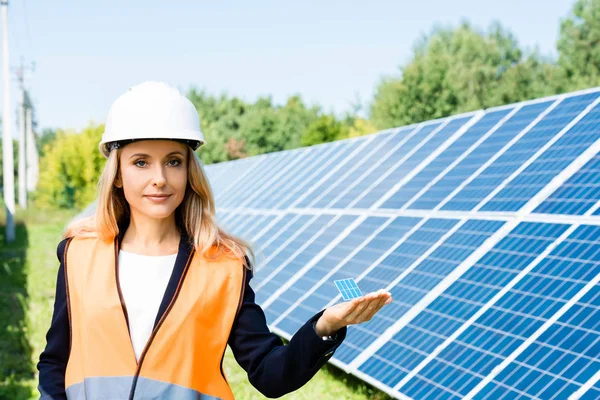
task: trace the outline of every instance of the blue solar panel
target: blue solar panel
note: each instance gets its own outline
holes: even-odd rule
[[[596,154],[587,164],[578,171],[567,181],[534,210],[535,213],[564,214],[569,214],[582,215],[597,203],[600,199],[600,154]]]
[[[384,208],[400,208],[409,200],[428,184],[432,179],[445,169],[479,139],[489,131],[505,117],[506,117],[512,109],[503,109],[485,115],[464,133],[438,157],[430,163],[412,179],[401,187],[400,190],[387,200],[381,207]],[[425,209],[430,208],[430,205],[425,205]]]
[[[365,151],[360,153],[365,157],[350,163],[349,167],[339,171],[337,174],[333,174],[327,179],[315,187],[313,191],[314,195],[308,196],[302,201],[295,205],[297,207],[311,207],[322,208],[326,206],[339,196],[339,194],[356,181],[356,176],[366,169],[373,165],[392,149],[396,148],[401,145],[407,137],[415,128],[406,128],[397,132],[381,135],[372,142]],[[345,175],[342,180],[343,172]]]
[[[285,209],[292,206],[300,199],[309,192],[311,188],[321,181],[336,165],[345,162],[352,153],[364,145],[365,139],[361,137],[359,140],[347,141],[341,144],[339,150],[337,151],[328,158],[326,162],[314,166],[315,171],[310,177],[303,181],[299,185],[292,187],[285,199],[274,206],[277,209]],[[336,144],[329,144],[329,146],[333,146]]]
[[[424,160],[454,134],[472,118],[464,117],[451,120],[443,127],[428,139],[422,142],[416,151],[409,153],[410,156],[393,168],[386,177],[368,191],[362,193],[358,200],[352,201],[352,197],[345,197],[343,201],[338,201],[334,206],[342,208],[347,201],[354,207],[359,208],[366,208],[370,207],[391,189],[400,180]]]
[[[338,280],[334,281],[334,283],[340,292],[344,300],[348,301],[362,296],[362,293],[358,287],[354,279],[350,278],[351,279]]]
[[[339,194],[340,198],[327,205],[329,207],[344,208],[354,199],[363,193],[375,180],[379,178],[405,157],[417,146],[422,142],[440,126],[439,122],[423,126],[419,126],[414,129],[406,136],[407,140],[401,144],[401,146],[393,152],[384,154],[379,162],[364,172],[367,173],[358,178],[347,188]]]
[[[600,273],[600,264],[597,258],[600,253],[600,244],[581,238],[600,237],[600,227],[581,227],[564,241],[489,309],[401,389],[403,393],[414,398],[459,398],[466,395],[532,335],[571,298],[584,287],[589,280]]]
[[[544,118],[540,121],[520,140],[512,146],[442,207],[442,210],[472,210],[500,185],[506,179],[527,161],[531,157],[574,119],[589,105],[598,97],[597,93],[566,98]]]
[[[585,116],[554,144],[542,154],[527,168],[507,185],[492,199],[482,207],[482,211],[516,211],[520,208],[573,161],[592,144],[598,139],[598,131],[600,127],[600,105],[598,105]]]
[[[271,187],[260,191],[255,197],[248,202],[244,202],[243,206],[247,208],[271,209],[282,200],[298,185],[303,182],[323,164],[333,153],[337,153],[335,146],[316,146],[316,148],[306,152],[301,156],[302,158],[299,162],[276,181],[270,181]]]
[[[472,175],[495,155],[506,145],[518,135],[544,111],[549,107],[552,102],[542,102],[523,107],[505,122],[473,151],[426,191],[410,204],[409,209],[433,209]],[[408,188],[414,185],[414,181],[418,176],[402,188],[400,192],[388,200],[382,207],[401,206],[392,203],[393,199]]]
[[[360,370],[369,371],[378,368],[377,374],[386,377],[385,383],[393,388],[422,362],[463,324],[485,305],[496,294],[525,268],[561,234],[569,227],[564,225],[533,223],[523,223],[518,226],[471,267],[452,285],[437,298],[362,365]],[[393,355],[393,364],[384,368],[380,367],[388,362],[389,355]]]
[[[282,152],[267,157],[253,169],[251,174],[245,174],[243,178],[238,183],[235,188],[230,188],[230,195],[217,203],[222,207],[234,207],[242,203],[245,199],[259,188],[267,183],[279,169],[287,165],[294,155],[290,152]]]
[[[336,217],[328,214],[311,218],[309,223],[300,225],[301,221],[306,221],[302,217],[298,222],[290,226],[285,233],[279,235],[276,241],[271,244],[271,249],[269,253],[264,252],[270,257],[261,269],[254,275],[258,284],[256,291],[256,298],[257,302],[261,303],[279,288],[281,282],[272,278],[272,274],[278,274],[277,269],[306,243],[310,240],[323,229],[327,227]],[[334,225],[336,235],[340,232],[339,228],[341,223],[345,222],[354,217],[348,217]]]
[[[367,232],[361,236],[365,238],[377,230],[378,225],[389,223],[372,239],[365,243],[363,247],[349,259],[343,261],[346,256],[353,250],[347,246],[341,246],[334,252],[328,254],[316,265],[314,269],[301,276],[294,286],[295,290],[307,292],[308,297],[301,302],[295,304],[286,311],[290,313],[276,325],[286,332],[293,333],[303,324],[305,320],[322,309],[337,296],[337,291],[332,281],[340,279],[354,278],[361,280],[357,277],[371,266],[388,251],[394,248],[396,242],[414,227],[420,220],[416,218],[409,218],[399,217],[390,222],[385,219],[368,219],[364,221],[362,230]],[[335,271],[330,277],[319,283],[325,277]],[[380,265],[388,266],[384,260]]]
[[[257,216],[253,216],[253,222],[245,227],[244,231],[241,234],[242,237],[246,237],[250,240],[259,232],[265,228],[273,221],[277,218],[275,215],[261,215]]]
[[[268,283],[280,287],[289,280],[303,267],[350,225],[357,218],[349,216],[344,216],[334,223],[306,248],[302,253],[290,260],[288,264]],[[364,241],[381,223],[381,218],[373,217],[364,221],[353,230],[351,235],[346,236],[332,249],[327,254],[327,259],[320,259],[316,265],[310,270],[310,277],[317,280],[328,272],[328,268],[332,260],[338,260],[348,254],[354,248]],[[265,311],[280,315],[298,300],[304,293],[303,281],[296,281],[293,286],[289,287],[278,298],[265,308]]]
[[[215,189],[219,221],[229,231],[251,241],[259,256],[252,284],[273,331],[289,339],[314,314],[344,299],[336,287],[342,280],[354,279],[364,294],[384,288],[392,293],[394,300],[366,323],[352,326],[331,361],[395,397],[421,399],[567,398],[575,395],[587,400],[599,398],[600,386],[600,164],[598,133],[600,123],[599,89],[476,112],[305,149],[265,155],[206,168]]]

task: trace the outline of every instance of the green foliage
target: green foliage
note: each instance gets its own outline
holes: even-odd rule
[[[229,97],[223,94],[218,97],[212,96],[203,91],[191,89],[188,96],[197,109],[201,120],[202,130],[208,142],[198,153],[205,164],[225,161],[250,156],[300,147],[302,135],[309,125],[321,115],[318,107],[307,107],[299,96],[293,96],[289,98],[285,105],[273,105],[271,98],[260,98],[252,104],[235,97]]]
[[[46,148],[52,145],[56,138],[56,130],[48,128],[43,129],[42,133],[37,139],[36,143],[38,151],[40,158],[43,157],[46,151]]]
[[[333,117],[328,115],[324,115],[312,122],[304,132],[301,138],[301,142],[303,146],[308,146],[321,143],[334,141],[348,136],[348,128],[340,123]]]
[[[98,150],[98,146],[103,130],[103,125],[86,127],[81,133],[58,131],[53,145],[48,147],[46,155],[40,160],[40,176],[35,201],[39,207],[75,208],[82,209],[94,200],[97,194],[97,185],[105,160]]]
[[[559,51],[559,57],[558,62],[568,83],[568,88],[573,90],[587,87],[600,85],[600,0],[578,0],[573,7],[570,15],[561,22],[560,35],[557,46]]]
[[[380,129],[448,116],[453,114],[515,102],[550,93],[547,82],[554,74],[554,68],[534,53],[524,57],[514,36],[496,23],[486,32],[480,32],[465,22],[455,29],[437,27],[428,35],[423,37],[415,46],[413,60],[401,69],[401,77],[387,77],[379,84],[371,110],[372,122]]]

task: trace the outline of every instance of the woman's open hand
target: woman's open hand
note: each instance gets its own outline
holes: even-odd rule
[[[391,303],[392,299],[391,294],[383,289],[352,300],[351,301],[340,303],[326,309],[316,323],[315,330],[319,336],[328,336],[334,333],[343,327],[368,321],[385,305]]]

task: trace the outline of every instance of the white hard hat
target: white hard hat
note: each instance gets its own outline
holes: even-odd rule
[[[199,116],[193,104],[176,89],[164,83],[150,81],[132,87],[112,104],[107,117],[105,128],[99,147],[100,151],[107,159],[111,150],[135,140],[154,139],[168,139],[181,141],[187,144],[195,150],[206,142],[200,129]]]

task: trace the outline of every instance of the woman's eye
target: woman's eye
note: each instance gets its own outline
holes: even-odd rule
[[[170,165],[174,166],[178,166],[181,165],[181,161],[177,159],[172,159],[174,160],[169,161]]]
[[[135,165],[139,167],[144,167],[146,163],[144,160],[139,160],[135,162],[134,161],[134,165]],[[143,165],[140,165],[140,163],[143,163]]]

